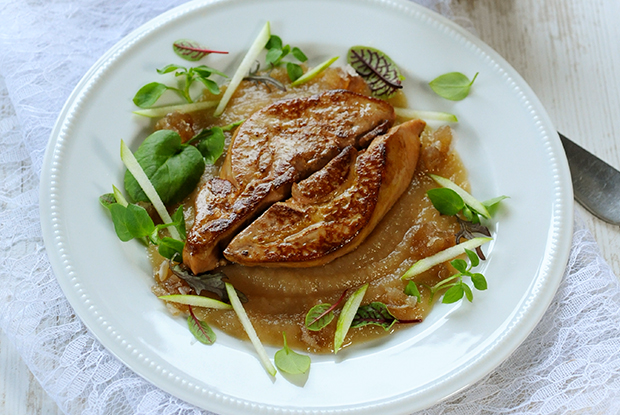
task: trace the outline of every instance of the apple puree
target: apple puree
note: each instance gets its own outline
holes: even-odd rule
[[[305,315],[312,306],[321,303],[335,303],[347,289],[352,292],[364,283],[370,284],[362,304],[378,301],[383,302],[398,319],[410,321],[423,320],[430,310],[428,291],[421,287],[422,300],[417,304],[415,298],[403,294],[406,283],[399,279],[414,262],[454,245],[458,226],[454,218],[442,216],[437,212],[425,195],[425,191],[438,186],[425,174],[429,172],[448,178],[467,189],[466,172],[458,156],[452,148],[452,133],[450,127],[443,127],[434,132],[428,127],[421,136],[422,148],[414,177],[409,187],[366,240],[354,251],[323,266],[304,268],[276,268],[248,267],[232,264],[216,269],[225,273],[236,289],[244,293],[249,300],[244,306],[263,343],[282,346],[282,332],[286,332],[288,344],[298,349],[319,353],[331,352],[339,307],[333,322],[319,332],[307,330],[304,323]],[[264,85],[257,86],[250,82],[243,82],[220,119],[214,120],[207,114],[189,117],[174,115],[167,116],[158,123],[157,128],[179,129],[191,124],[194,134],[211,125],[225,125],[245,118],[258,109],[276,100],[314,94],[324,90],[352,86],[360,93],[359,80],[340,69],[330,69],[307,85],[284,92],[272,88],[270,93]],[[210,324],[236,337],[247,338],[234,312],[193,308],[196,314]],[[159,272],[159,261],[154,260],[156,285],[153,290],[158,295],[173,293],[188,293],[187,285],[169,272]],[[374,325],[350,330],[345,343],[365,341],[387,333],[383,328]],[[417,282],[432,285],[454,272],[447,265],[440,265],[415,278]],[[218,173],[217,168],[206,170],[205,176],[212,177]],[[271,75],[284,81],[285,74],[274,71]],[[404,97],[399,95],[395,104],[405,106]],[[410,324],[395,324],[392,330],[408,326]],[[192,200],[186,200],[184,206],[193,206]],[[174,122],[179,119],[183,119],[183,126]],[[191,211],[188,218],[191,225]]]

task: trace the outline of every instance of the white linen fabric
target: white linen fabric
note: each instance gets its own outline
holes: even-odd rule
[[[129,32],[159,14],[179,4],[182,0],[5,0],[0,6],[0,325],[41,384],[66,414],[201,414],[205,412],[158,389],[134,373],[102,347],[86,329],[68,303],[56,281],[46,255],[39,222],[38,187],[44,151],[55,120],[72,89],[97,58]],[[581,221],[577,218],[570,260],[558,293],[538,326],[522,345],[496,370],[478,382],[423,413],[432,414],[521,414],[620,413],[620,287],[616,278],[600,256],[596,243]],[[419,0],[422,4],[454,19],[456,5],[449,0]]]

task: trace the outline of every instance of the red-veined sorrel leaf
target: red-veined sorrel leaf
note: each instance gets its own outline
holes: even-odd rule
[[[227,54],[229,52],[212,50],[206,48],[197,42],[187,39],[181,39],[173,42],[173,49],[176,54],[182,58],[189,61],[197,61],[201,59],[208,54],[211,53]]]
[[[360,327],[371,324],[374,325],[378,325],[382,327],[387,331],[398,321],[389,310],[386,305],[380,302],[372,302],[372,303],[359,307],[351,325],[352,328]]]
[[[356,71],[359,75],[365,79],[370,88],[373,95],[382,98],[388,98],[394,95],[398,89],[402,88],[401,81],[403,78],[396,64],[384,53],[377,49],[364,46],[354,46],[349,49],[347,56],[347,61]]]
[[[206,322],[199,320],[193,312],[192,308],[190,305],[189,308],[190,315],[188,318],[188,326],[190,331],[196,338],[200,342],[208,345],[212,345],[216,340],[216,336],[212,329],[208,326]]]

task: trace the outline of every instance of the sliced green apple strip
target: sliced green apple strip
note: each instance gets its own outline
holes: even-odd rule
[[[266,352],[266,351],[256,333],[246,313],[234,287],[229,283],[225,283],[226,288],[231,304],[256,351],[263,366],[270,375],[275,377],[277,373]]]
[[[291,86],[294,87],[301,85],[313,79],[322,72],[326,69],[340,57],[336,56],[322,63],[310,70],[295,81],[291,83]]]
[[[223,96],[218,105],[214,113],[215,118],[216,117],[220,116],[223,112],[233,94],[243,79],[249,72],[255,61],[269,40],[271,35],[269,22],[267,22],[255,40],[246,54],[237,70],[231,79],[230,83],[226,89]]]
[[[157,297],[162,300],[176,303],[181,304],[199,307],[218,309],[226,310],[234,308],[229,304],[207,297],[195,295],[167,295]]]
[[[401,278],[404,280],[410,280],[415,276],[435,266],[451,260],[465,253],[465,249],[469,250],[473,250],[482,245],[492,240],[492,238],[484,237],[477,237],[479,238],[474,238],[439,252],[431,256],[418,261],[409,268]]]
[[[408,119],[418,119],[438,121],[453,122],[455,123],[458,122],[458,118],[453,114],[444,112],[426,111],[415,110],[407,108],[403,108],[395,107],[394,109],[397,116]]]
[[[199,102],[184,104],[165,106],[146,109],[133,111],[133,113],[139,115],[151,118],[162,117],[172,112],[189,113],[201,110],[212,108],[218,105],[218,101],[202,101]]]
[[[368,288],[368,284],[365,284],[361,287],[350,296],[345,303],[338,319],[334,340],[334,353],[336,354],[341,347],[345,339],[347,333],[350,327],[359,307]]]
[[[151,202],[165,224],[169,224],[173,222],[160,197],[146,174],[129,148],[123,140],[121,140],[121,159],[127,168],[129,170]],[[172,237],[178,240],[182,240],[182,239],[175,226],[170,226],[168,229]]]
[[[115,186],[113,184],[113,193],[116,200],[121,206],[126,207],[128,206],[128,202],[127,201],[120,190]]]
[[[491,216],[487,209],[483,204],[470,194],[466,191],[448,179],[434,174],[429,174],[430,177],[438,183],[442,187],[450,189],[454,191],[463,199],[464,203],[481,215],[488,219],[491,217]]]

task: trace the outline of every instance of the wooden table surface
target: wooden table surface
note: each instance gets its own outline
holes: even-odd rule
[[[500,54],[522,75],[539,97],[558,130],[615,167],[620,169],[620,0],[453,0],[454,8],[468,18],[480,37]],[[53,415],[62,413],[51,398],[43,391],[4,334],[0,332],[0,414],[12,415],[33,414]],[[620,272],[620,228],[603,223],[578,206],[577,211],[585,220],[598,242],[604,257],[618,276]]]

